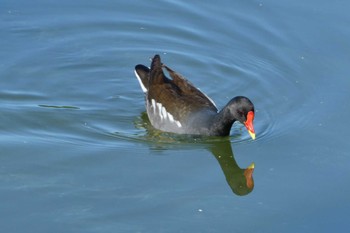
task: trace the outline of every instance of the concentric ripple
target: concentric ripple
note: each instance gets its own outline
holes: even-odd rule
[[[174,24],[161,24],[150,15],[136,16],[129,11],[122,11],[129,6],[121,5],[120,14],[116,21],[113,11],[105,12],[109,17],[101,19],[93,16],[87,21],[68,13],[66,20],[60,20],[60,11],[55,15],[50,15],[46,21],[34,16],[29,20],[23,12],[17,11],[2,17],[7,22],[8,40],[14,40],[24,52],[6,61],[7,67],[1,71],[3,82],[1,96],[30,96],[24,100],[14,98],[6,102],[8,107],[27,105],[19,110],[29,119],[34,117],[24,128],[31,133],[43,133],[34,122],[38,119],[36,112],[46,112],[39,116],[41,128],[51,124],[54,118],[59,122],[71,122],[67,125],[53,127],[57,132],[66,131],[58,136],[84,143],[88,142],[100,144],[105,140],[115,143],[114,139],[129,142],[139,141],[192,142],[192,138],[157,132],[149,127],[147,122],[140,115],[144,110],[144,96],[133,73],[134,65],[141,63],[148,65],[150,57],[157,53],[161,55],[163,62],[183,75],[214,100],[219,108],[223,106],[234,96],[244,95],[251,99],[255,105],[256,111],[255,127],[257,140],[271,140],[309,122],[311,115],[304,114],[307,105],[309,84],[298,80],[298,71],[304,60],[298,53],[294,58],[286,59],[281,48],[288,45],[290,39],[282,36],[276,28],[282,25],[271,25],[269,18],[262,22],[260,17],[241,14],[224,7],[209,9],[213,12],[220,12],[220,17],[208,16],[203,9],[199,10],[186,2],[167,2],[169,8],[174,8],[183,13],[183,19]],[[231,132],[231,141],[235,143],[250,142],[250,138],[240,124],[235,124]],[[259,4],[247,6],[257,15],[263,10]],[[166,15],[168,21],[179,20],[178,15]],[[148,4],[140,3],[138,8],[150,10]],[[30,49],[26,49],[23,40],[31,44]],[[5,53],[10,54],[10,50],[6,48]],[[203,3],[202,8],[210,7]],[[72,11],[79,9],[72,7]]]

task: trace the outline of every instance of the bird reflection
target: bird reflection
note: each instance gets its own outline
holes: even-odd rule
[[[235,160],[233,152],[231,146],[229,139],[222,139],[224,140],[212,143],[209,147],[210,150],[215,157],[219,163],[224,174],[227,182],[234,193],[240,196],[247,195],[253,190],[254,186],[253,174],[254,168],[254,163],[250,163],[252,164],[246,168],[240,168]]]
[[[226,138],[218,137],[213,138],[203,137],[199,136],[195,138],[192,136],[177,135],[165,133],[154,129],[151,125],[145,112],[143,112],[140,117],[141,118],[136,119],[135,124],[136,128],[145,128],[147,133],[145,137],[149,140],[155,140],[158,142],[157,147],[168,147],[169,143],[178,142],[187,142],[192,140],[196,140],[196,145],[200,142],[203,142],[198,145],[203,145],[215,156],[224,174],[227,182],[234,194],[239,196],[243,196],[251,193],[254,187],[253,173],[254,171],[254,163],[252,163],[246,168],[241,168],[237,163],[234,156],[229,138],[225,137]]]

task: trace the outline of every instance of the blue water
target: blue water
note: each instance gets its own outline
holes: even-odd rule
[[[3,232],[238,232],[345,232],[350,226],[347,219],[350,213],[349,184],[350,147],[346,135],[350,128],[346,120],[350,117],[349,99],[350,19],[348,12],[350,3],[343,1],[234,1],[222,0],[213,2],[193,1],[18,1],[1,1],[0,16],[0,97],[1,103],[0,126],[0,227]],[[157,53],[161,55],[163,62],[183,75],[214,100],[219,108],[235,95],[246,95],[254,102],[256,110],[255,127],[257,139],[252,141],[242,125],[235,124],[229,138],[195,138],[164,133],[154,130],[145,115],[144,96],[133,73],[134,65],[141,63],[149,66],[151,56]],[[247,188],[242,171],[254,162],[253,187]]]

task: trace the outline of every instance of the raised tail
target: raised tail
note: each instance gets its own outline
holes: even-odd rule
[[[159,55],[155,55],[152,60],[151,66],[150,70],[149,68],[145,66],[140,64],[135,66],[135,74],[137,78],[144,93],[147,93],[149,89],[149,86],[153,84],[160,84],[164,83],[167,79],[163,71],[163,66]]]
[[[150,72],[150,83],[153,84],[162,84],[167,79],[164,74],[160,56],[157,53],[152,60]]]

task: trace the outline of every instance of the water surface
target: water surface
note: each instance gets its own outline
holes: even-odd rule
[[[5,232],[253,232],[315,232],[346,231],[350,226],[347,220],[349,213],[349,145],[345,134],[350,130],[346,121],[350,116],[349,100],[350,20],[348,11],[350,4],[344,1],[299,1],[289,2],[273,1],[166,1],[72,1],[18,1],[2,1],[0,20],[0,97],[1,103],[0,126],[0,168],[1,228]],[[246,95],[254,102],[256,109],[255,129],[258,137],[253,142],[241,124],[235,124],[228,138],[207,138],[182,136],[159,132],[152,128],[144,112],[144,98],[133,72],[134,65],[141,63],[148,65],[152,56],[157,53],[161,55],[163,62],[186,77],[215,101],[219,108],[235,95]],[[244,170],[252,163],[256,165],[252,178],[247,180]]]

